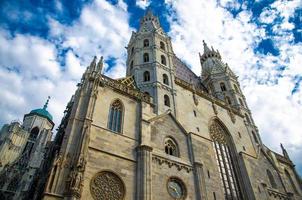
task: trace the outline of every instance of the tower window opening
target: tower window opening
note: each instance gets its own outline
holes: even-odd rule
[[[178,157],[179,156],[178,151],[177,145],[173,140],[169,138],[170,139],[166,139],[165,144],[165,153],[169,155],[176,156]]]
[[[146,38],[143,42],[144,47],[148,47],[149,45],[149,40],[147,39]]]
[[[197,114],[195,110],[193,110],[194,116],[197,117]]]
[[[224,83],[220,83],[221,92],[222,91],[226,91],[226,87]]]
[[[246,113],[245,112],[245,116],[247,123],[250,123],[251,122],[250,119]]]
[[[149,54],[148,53],[144,53],[143,57],[144,61],[145,62],[149,62]]]
[[[134,47],[132,47],[131,50],[131,55],[133,55],[134,51]]]
[[[150,81],[150,72],[149,71],[145,71],[143,75],[144,77],[144,82]]]
[[[123,106],[120,100],[116,100],[111,104],[109,112],[108,129],[115,132],[120,133],[121,133],[122,126],[123,112]]]
[[[231,105],[232,105],[232,103],[229,97],[227,95],[225,98],[228,104]]]
[[[39,128],[37,127],[35,127],[31,130],[29,138],[31,140],[35,140],[37,137],[39,133]]]
[[[239,93],[239,91],[238,87],[234,84],[235,91],[238,93]]]
[[[166,59],[164,55],[161,55],[161,64],[166,65]]]
[[[165,50],[165,45],[161,40],[160,44],[160,48],[163,50]]]
[[[242,99],[240,98],[239,97],[239,102],[241,106],[244,106],[243,103]]]
[[[163,74],[163,83],[167,85],[169,85],[169,83],[168,76],[165,74]]]
[[[164,105],[170,107],[170,100],[168,95],[164,95]]]
[[[130,70],[134,69],[133,68],[133,61],[131,61],[130,66]]]

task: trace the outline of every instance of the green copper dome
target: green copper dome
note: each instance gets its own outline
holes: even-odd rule
[[[30,112],[30,114],[36,114],[42,117],[44,117],[50,120],[51,122],[53,119],[53,118],[51,114],[46,110],[49,100],[50,97],[49,96],[44,106],[42,107],[44,108],[35,109]]]

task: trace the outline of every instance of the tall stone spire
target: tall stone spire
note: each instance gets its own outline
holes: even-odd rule
[[[97,65],[97,71],[101,74],[102,73],[103,65],[103,57],[102,55]]]
[[[209,47],[208,47],[206,42],[203,40],[204,53],[207,53],[211,51]]]
[[[284,148],[282,143],[280,143],[280,144],[282,151],[283,154],[285,158],[288,158],[286,159],[290,160],[289,156],[285,148]]]

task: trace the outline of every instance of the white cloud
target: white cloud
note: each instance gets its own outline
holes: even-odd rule
[[[151,1],[152,0],[136,0],[136,6],[137,6],[144,10],[150,5]]]
[[[112,76],[117,77],[125,76],[125,65],[126,51],[124,47],[126,46],[132,31],[128,24],[129,17],[127,11],[127,5],[121,0],[115,6],[104,0],[97,0],[84,6],[79,18],[71,26],[67,26],[49,17],[50,34],[48,39],[44,39],[39,37],[23,34],[12,35],[4,29],[0,30],[0,83],[1,87],[0,94],[0,108],[1,112],[0,119],[0,124],[7,123],[13,120],[18,119],[22,120],[23,115],[27,113],[31,110],[43,106],[48,95],[51,97],[48,110],[54,117],[55,124],[58,125],[62,117],[65,106],[73,94],[85,68],[92,60],[95,55],[100,56],[104,56],[105,62],[114,57],[116,65],[107,72]],[[65,54],[60,55],[61,52],[65,52]],[[65,63],[64,67],[61,63]],[[58,10],[60,6],[58,3]]]
[[[278,57],[256,53],[254,50],[262,39],[269,37],[266,33],[264,27],[259,26],[253,22],[251,13],[246,10],[242,11],[234,18],[225,7],[229,8],[233,1],[221,1],[221,6],[217,6],[216,0],[210,0],[205,2],[197,0],[187,1],[183,0],[175,1],[167,1],[168,7],[175,11],[173,16],[167,16],[170,23],[171,30],[169,34],[172,38],[175,54],[191,66],[193,71],[198,75],[202,72],[199,62],[198,52],[202,52],[202,40],[205,40],[208,44],[218,48],[222,55],[224,62],[228,62],[230,67],[239,75],[239,79],[252,113],[264,142],[275,151],[280,152],[280,142],[283,142],[285,147],[288,147],[289,153],[298,165],[302,166],[302,162],[299,156],[302,155],[302,138],[300,125],[302,120],[301,111],[302,113],[301,100],[302,93],[301,89],[292,95],[291,92],[295,86],[294,77],[302,74],[301,67],[302,43],[293,44],[293,33],[287,30],[292,30],[293,26],[289,21],[290,17],[294,15],[294,10],[299,6],[297,1],[277,1],[272,5],[270,10],[264,10],[260,17],[263,23],[271,23],[278,15],[284,18],[275,29],[277,35],[271,38],[275,46],[281,52]],[[277,70],[281,66],[287,66],[283,72]]]

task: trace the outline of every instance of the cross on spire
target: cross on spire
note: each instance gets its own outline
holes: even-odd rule
[[[43,108],[45,111],[47,107],[50,99],[51,97],[49,95],[43,107]]]

